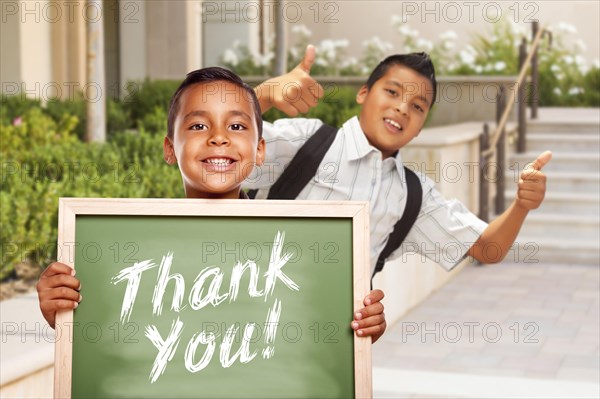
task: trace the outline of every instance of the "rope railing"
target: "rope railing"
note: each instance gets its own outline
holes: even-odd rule
[[[515,98],[519,96],[510,96],[495,130],[490,137],[489,146],[483,153],[482,155],[486,157],[493,155],[496,146],[500,138],[500,134],[505,128],[511,110],[515,102]],[[519,75],[516,81],[515,88],[517,91],[523,86],[525,77],[531,64],[532,58],[536,55],[539,44],[543,35],[548,31],[544,29],[536,29],[537,22],[534,22],[534,30],[537,30],[532,44],[531,49],[521,67]],[[523,39],[522,46],[526,45],[525,39]],[[524,101],[524,98],[519,98],[519,101]],[[537,87],[533,89],[537,92]]]
[[[479,216],[482,220],[488,221],[489,215],[489,182],[485,174],[489,160],[496,154],[498,176],[495,181],[496,187],[495,210],[497,214],[503,212],[505,207],[504,194],[505,185],[504,178],[504,173],[506,161],[505,149],[506,123],[517,98],[518,100],[518,132],[517,149],[519,153],[525,152],[526,116],[525,78],[530,65],[532,70],[532,118],[537,118],[538,84],[538,78],[537,51],[542,37],[547,34],[551,43],[552,38],[550,32],[544,29],[539,29],[539,22],[534,22],[532,26],[533,39],[530,51],[527,53],[527,42],[523,37],[519,50],[519,59],[520,71],[514,87],[514,93],[506,100],[506,89],[501,85],[497,100],[496,125],[494,132],[490,134],[488,123],[484,125],[483,131],[480,141],[480,181]]]

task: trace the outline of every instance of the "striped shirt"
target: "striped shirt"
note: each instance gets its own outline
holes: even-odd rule
[[[369,144],[356,116],[344,123],[320,165],[315,177],[306,186],[296,198],[302,200],[341,200],[370,201],[371,267],[374,271],[376,262],[395,224],[402,216],[406,203],[406,186],[405,173],[400,153],[384,160],[380,151]],[[457,200],[447,200],[435,189],[432,180],[419,173],[423,188],[423,202],[418,218],[401,247],[389,256],[388,260],[395,259],[409,252],[421,253],[449,270],[462,260],[471,246],[488,225],[479,219]],[[318,129],[323,123],[317,119],[278,119],[274,124],[264,122],[263,135],[266,141],[266,154],[264,166],[256,168],[243,185],[244,188],[259,189],[256,199],[267,198],[268,191],[300,148]]]

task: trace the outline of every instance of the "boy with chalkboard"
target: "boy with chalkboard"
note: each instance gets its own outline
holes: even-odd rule
[[[373,275],[382,269],[385,261],[400,257],[404,250],[416,250],[450,270],[468,255],[483,263],[495,263],[501,261],[509,251],[529,211],[539,207],[545,195],[546,177],[540,170],[551,158],[551,152],[545,151],[521,173],[516,198],[507,210],[488,225],[479,219],[458,201],[448,201],[435,189],[432,180],[417,175],[403,165],[400,150],[419,134],[436,99],[436,82],[434,66],[426,53],[387,56],[372,72],[367,81],[358,91],[356,100],[361,106],[360,115],[345,122],[341,128],[329,128],[317,119],[283,119],[263,124],[267,147],[264,166],[258,178],[246,182],[245,187],[255,190],[257,198],[319,200],[370,200],[371,271]],[[289,73],[267,81],[256,88],[264,112],[274,106],[292,116],[308,111],[316,103],[324,90],[308,75],[315,58],[314,47],[308,46],[302,63]]]
[[[241,183],[250,175],[255,165],[263,165],[265,150],[265,141],[262,137],[262,125],[261,110],[256,93],[236,75],[228,70],[214,67],[190,72],[172,97],[168,118],[168,131],[163,144],[164,159],[169,165],[178,164],[187,198],[232,199],[244,199],[248,198],[241,188]],[[75,276],[75,270],[64,264],[56,262],[49,265],[41,275],[37,287],[41,312],[50,325],[54,328],[56,311],[76,309],[82,299],[80,282]],[[386,330],[382,304],[383,292],[375,289],[364,300],[365,307],[356,312],[351,326],[359,336],[372,336],[374,342]]]

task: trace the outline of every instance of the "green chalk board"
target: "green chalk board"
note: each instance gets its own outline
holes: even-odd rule
[[[341,202],[186,200],[61,199],[59,250],[67,264],[72,264],[81,283],[82,302],[74,312],[61,313],[57,320],[57,331],[69,331],[57,343],[57,377],[54,396],[139,398],[165,397],[248,398],[325,397],[342,398],[370,396],[370,339],[355,337],[349,326],[353,313],[368,291],[368,223],[365,203]]]

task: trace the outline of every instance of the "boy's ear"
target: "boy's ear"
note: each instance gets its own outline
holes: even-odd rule
[[[356,98],[356,102],[361,105],[363,104],[366,97],[368,93],[369,88],[365,85],[363,85],[359,90],[357,93]]]
[[[167,136],[165,136],[163,144],[163,152],[164,160],[170,165],[174,165],[177,161],[177,160],[174,153],[173,145],[170,138]]]
[[[257,148],[256,156],[255,161],[256,166],[262,166],[264,162],[265,157],[266,145],[264,138],[260,137]]]

